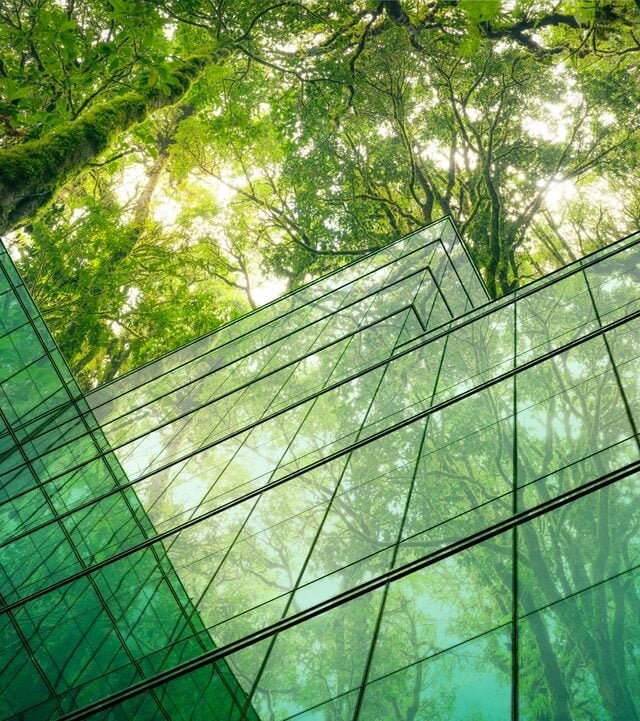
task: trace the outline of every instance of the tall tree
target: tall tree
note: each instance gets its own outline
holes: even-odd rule
[[[57,223],[70,224],[93,213],[97,226],[112,222],[98,208],[108,196],[109,217],[130,224],[131,202],[137,202],[139,220],[161,201],[183,206],[164,215],[190,217],[198,239],[174,244],[186,258],[207,246],[202,271],[259,304],[255,289],[259,273],[293,286],[448,212],[455,217],[492,293],[497,295],[637,227],[638,187],[631,178],[638,157],[638,72],[640,11],[633,0],[590,3],[568,0],[554,7],[528,0],[508,6],[489,0],[357,2],[336,6],[325,2],[212,3],[196,0],[77,2],[68,5],[33,0],[8,5],[0,39],[13,46],[0,70],[5,99],[0,118],[5,134],[0,155],[0,206],[4,228],[22,226],[23,265],[27,266],[45,244],[46,224],[32,237],[33,218],[54,200]],[[190,109],[172,131],[173,140],[160,151],[153,118],[173,107]],[[117,184],[129,176],[138,178],[138,199],[122,201]],[[209,194],[199,221],[183,202]],[[127,255],[122,248],[106,253],[112,262]],[[142,234],[165,244],[170,233]]]

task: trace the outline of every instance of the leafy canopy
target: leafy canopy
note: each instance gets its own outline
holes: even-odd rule
[[[0,204],[24,273],[74,369],[89,384],[105,380],[211,328],[284,289],[290,288],[449,212],[455,218],[492,293],[499,294],[639,227],[640,187],[637,179],[640,10],[637,0],[599,1],[397,0],[352,3],[177,0],[7,0],[0,11],[1,99]],[[122,105],[124,98],[135,100],[135,112]]]

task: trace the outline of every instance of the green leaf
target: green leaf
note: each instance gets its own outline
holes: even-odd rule
[[[28,88],[20,88],[17,83],[10,78],[0,78],[0,95],[7,103],[11,103],[16,100],[29,97],[30,96],[30,92]]]
[[[596,15],[597,5],[598,5],[597,0],[577,0],[575,4],[574,14],[577,20],[582,24],[589,24],[595,19]]]
[[[502,4],[500,0],[461,0],[458,4],[460,9],[467,13],[470,19],[475,22],[481,22],[494,19],[500,14]]]

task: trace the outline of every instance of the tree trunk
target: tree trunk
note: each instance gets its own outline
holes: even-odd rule
[[[171,115],[157,133],[155,139],[157,154],[154,162],[147,174],[147,181],[135,205],[132,222],[135,236],[139,235],[148,219],[151,211],[151,203],[161,177],[168,163],[171,145],[175,142],[175,136],[181,121],[193,114],[193,108],[189,105],[182,105],[169,111]]]
[[[195,55],[177,64],[171,75],[170,90],[165,92],[153,87],[135,90],[99,104],[77,119],[64,123],[44,137],[0,152],[0,232],[6,231],[32,215],[48,201],[59,186],[85,168],[87,164],[104,151],[117,136],[142,121],[156,109],[174,104],[184,97],[194,80],[210,65],[224,62],[232,47],[226,44],[211,52]]]

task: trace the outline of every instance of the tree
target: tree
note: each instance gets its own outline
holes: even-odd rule
[[[55,196],[59,209],[86,180],[105,188],[143,162],[151,180],[139,184],[139,208],[158,203],[163,183],[184,188],[184,198],[213,191],[218,213],[207,212],[199,224],[217,258],[209,267],[212,275],[255,302],[256,277],[259,272],[282,279],[291,287],[448,212],[457,220],[493,295],[504,293],[580,253],[633,230],[639,189],[629,180],[638,152],[638,122],[631,99],[640,97],[637,74],[637,4],[566,2],[552,10],[538,2],[518,2],[509,11],[493,1],[351,3],[338,9],[323,2],[232,3],[224,5],[178,0],[138,4],[132,0],[122,5],[74,4],[65,11],[42,4],[17,5],[8,15],[7,39],[20,39],[5,65],[6,137],[0,160],[5,225],[26,224],[25,243],[33,214]],[[160,155],[152,127],[154,114],[175,105],[190,110],[175,128],[174,140]],[[56,52],[47,23],[63,34],[64,51]],[[69,223],[78,199],[59,210]],[[87,208],[97,208],[101,201],[88,194]],[[38,113],[42,98],[49,113]]]

